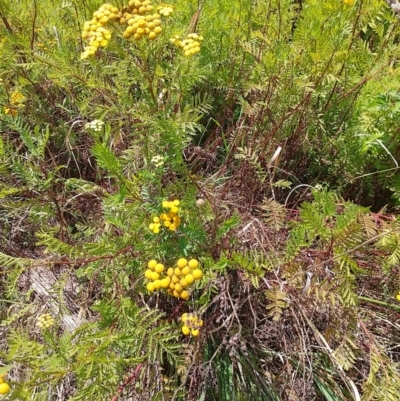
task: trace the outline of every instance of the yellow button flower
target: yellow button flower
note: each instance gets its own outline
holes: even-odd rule
[[[165,4],[163,4],[159,6],[158,5],[157,9],[159,13],[160,14],[166,17],[173,13],[174,9],[172,6]]]
[[[54,319],[51,315],[46,313],[40,316],[39,317],[35,325],[41,329],[45,329],[49,328],[54,325],[55,320]]]

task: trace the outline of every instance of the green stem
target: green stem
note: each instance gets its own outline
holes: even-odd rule
[[[382,301],[375,299],[362,296],[358,296],[358,299],[362,301],[387,307],[393,310],[398,311],[400,312],[400,306],[399,306]]]
[[[155,112],[157,111],[158,104],[156,96],[154,92],[153,82],[153,78],[150,72],[150,71],[148,63],[147,56],[146,52],[141,48],[141,54],[142,62],[144,63],[143,68],[141,68],[142,71],[147,81],[149,86],[148,89],[155,107],[154,113]]]

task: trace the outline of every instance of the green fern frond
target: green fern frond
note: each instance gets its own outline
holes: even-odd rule
[[[344,206],[343,212],[337,215],[333,232],[333,236],[335,245],[333,246],[341,247],[345,249],[351,249],[361,244],[365,239],[364,231],[363,228],[359,222],[359,217],[364,215],[367,211],[362,208],[352,203],[346,203]]]
[[[25,145],[29,151],[34,157],[38,157],[39,159],[43,159],[46,145],[50,137],[49,127],[47,124],[45,129],[41,130],[39,126],[34,127],[33,131],[30,129],[29,124],[25,123],[23,118],[18,116],[9,122],[9,127],[17,131],[20,135]]]
[[[292,185],[292,182],[285,180],[282,179],[280,180],[275,181],[272,185],[277,188],[289,189]]]
[[[12,324],[22,317],[26,317],[31,315],[33,312],[35,308],[33,304],[29,304],[24,306],[19,310],[15,313],[13,313],[6,317],[2,318],[1,323],[0,321],[0,326],[5,327],[9,326],[12,327]]]
[[[321,212],[315,203],[306,202],[301,205],[300,217],[301,224],[307,231],[307,236],[309,241],[313,241],[316,236],[326,238],[330,237],[330,230],[328,230],[325,224],[326,214]]]
[[[103,188],[100,186],[95,184],[95,183],[87,181],[82,179],[74,178],[70,178],[65,181],[65,188],[70,191],[74,191],[75,190],[80,192],[81,193],[87,193],[91,194],[96,193],[106,196],[108,195],[107,191]]]
[[[1,188],[0,186],[0,200],[7,197],[11,195],[14,195],[24,190],[24,188]]]
[[[43,176],[38,167],[32,163],[28,162],[23,162],[18,159],[14,159],[11,166],[14,175],[18,178],[24,182],[27,188],[31,189],[35,188],[36,189],[40,188],[41,189],[44,187]]]
[[[384,260],[385,268],[389,269],[399,264],[400,262],[400,228],[397,220],[394,221],[383,230],[383,233],[388,233],[380,237],[376,244],[377,248],[384,251],[387,255]]]

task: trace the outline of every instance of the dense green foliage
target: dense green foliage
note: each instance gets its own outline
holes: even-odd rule
[[[170,13],[165,5],[153,2],[155,17],[162,29],[150,38],[127,38],[126,29],[137,22],[121,24],[135,2],[113,1],[121,14],[112,19],[95,28],[110,38],[90,52],[89,22],[102,4],[101,0],[0,0],[0,379],[11,386],[4,400],[254,400],[281,401],[399,400],[400,224],[396,214],[400,201],[399,157],[400,153],[400,73],[399,22],[394,10],[383,0],[340,0],[172,1]],[[152,258],[173,269],[166,288],[149,288],[145,271]],[[181,258],[199,260],[201,272],[191,285],[189,299],[179,298],[190,271],[182,273],[177,262]],[[188,313],[203,324],[188,333],[182,331],[181,314]],[[179,200],[179,213],[167,216],[165,201]],[[185,55],[184,41],[198,40],[199,50]]]

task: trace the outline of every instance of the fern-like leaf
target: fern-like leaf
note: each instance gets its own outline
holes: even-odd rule
[[[287,299],[287,294],[276,287],[273,287],[265,292],[265,296],[270,303],[266,305],[266,309],[269,311],[268,314],[274,321],[279,321],[284,309],[288,307]]]
[[[271,198],[265,198],[261,206],[260,207],[263,211],[263,216],[266,223],[267,224],[277,231],[284,227],[286,215],[286,210],[284,206],[278,202]]]
[[[358,348],[354,342],[349,336],[345,336],[339,346],[334,350],[333,355],[337,362],[344,370],[348,370],[354,367],[354,363],[356,362],[357,357],[355,353],[358,349]]]
[[[109,148],[104,145],[100,143],[96,143],[92,148],[92,153],[96,159],[100,167],[106,170],[111,176],[116,177],[123,180],[122,170],[119,161],[113,152]]]
[[[376,234],[378,230],[377,224],[376,221],[371,214],[369,214],[363,213],[358,216],[358,221],[361,225],[368,238],[373,238]]]

